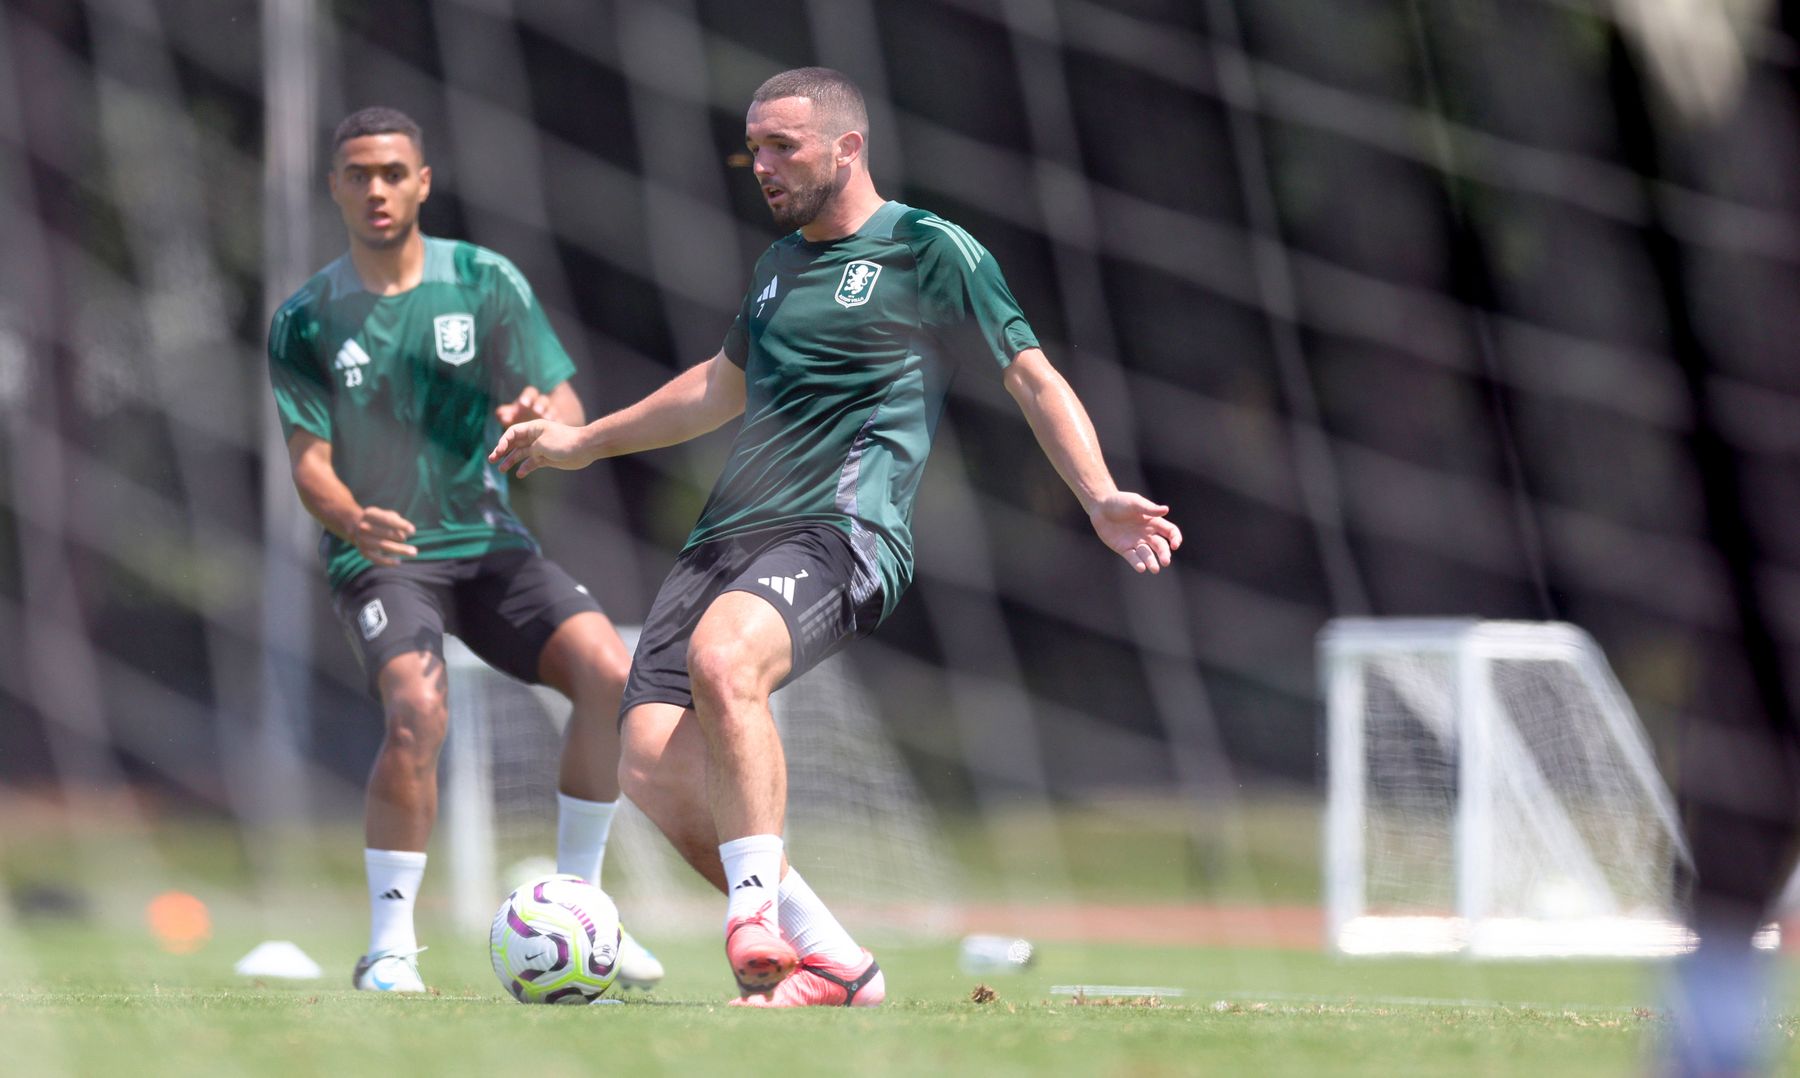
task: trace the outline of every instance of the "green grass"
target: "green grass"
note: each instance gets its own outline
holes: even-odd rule
[[[1039,964],[1024,973],[986,978],[998,998],[981,1005],[969,999],[977,980],[958,971],[954,943],[886,943],[866,924],[889,978],[890,1003],[878,1011],[745,1012],[722,1004],[733,989],[716,939],[649,939],[670,970],[664,987],[623,1007],[525,1008],[503,996],[488,967],[483,942],[448,927],[442,890],[421,908],[424,972],[438,994],[418,999],[353,993],[347,979],[365,932],[359,844],[353,825],[274,837],[261,847],[224,824],[153,820],[112,827],[98,820],[73,835],[49,827],[0,827],[0,879],[17,897],[65,881],[104,879],[107,886],[84,891],[86,918],[0,914],[0,1073],[42,1075],[495,1075],[576,1073],[878,1076],[934,1074],[1175,1075],[1627,1075],[1641,1073],[1663,1023],[1656,1013],[1658,964],[1617,962],[1478,963],[1461,960],[1341,960],[1317,953],[1039,942]],[[1317,806],[1301,802],[1262,804],[1229,818],[1189,806],[1115,804],[946,824],[946,842],[962,869],[962,898],[977,901],[1314,904],[1317,894]],[[145,901],[172,884],[206,898],[214,916],[214,939],[190,956],[163,953],[141,920]],[[255,984],[234,976],[231,965],[258,940],[293,939],[326,968],[320,982]],[[1178,987],[1156,1002],[1076,1003],[1051,988],[1076,983]],[[1800,1071],[1792,1019],[1781,1024],[1789,1070]],[[249,886],[274,851],[280,886]],[[995,870],[1007,860],[1026,867],[1025,879]],[[1037,861],[1053,866],[1041,888],[1031,874]]]
[[[958,971],[952,945],[885,947],[891,1002],[879,1011],[744,1012],[722,1005],[731,988],[716,942],[654,941],[671,972],[663,989],[619,1007],[534,1009],[502,996],[478,940],[444,943],[448,930],[435,927],[423,967],[439,994],[427,997],[371,996],[346,988],[355,925],[322,918],[289,934],[329,968],[322,982],[251,984],[229,972],[257,935],[229,928],[195,955],[165,955],[132,925],[110,932],[72,923],[15,921],[0,960],[0,1042],[17,1073],[172,1075],[217,1074],[291,1075],[559,1073],[857,1075],[916,1074],[1418,1074],[1621,1075],[1639,1072],[1662,1022],[1645,1007],[1654,999],[1656,966],[1628,963],[1477,964],[1452,960],[1337,960],[1319,954],[1050,944],[1031,971],[985,979],[999,996],[984,1005],[969,1001],[977,980]],[[1108,1006],[1051,994],[1052,986],[1074,983],[1171,986],[1185,994]]]
[[[1239,803],[1218,807],[1182,804],[1165,799],[1120,800],[1061,807],[1053,814],[1034,810],[944,821],[946,843],[953,858],[962,868],[968,898],[1016,897],[1018,880],[999,876],[997,867],[1037,857],[1055,866],[1071,900],[1102,902],[1189,902],[1293,905],[1318,903],[1321,813],[1316,800],[1263,798],[1248,806]],[[1027,851],[1027,855],[1009,862],[1006,851]]]
[[[962,900],[1019,900],[1022,878],[1037,874],[1055,883],[1043,897],[1053,901],[1315,904],[1319,894],[1319,807],[1304,799],[1264,799],[1225,810],[1147,799],[1060,807],[1051,814],[1034,807],[987,816],[949,816],[939,821],[945,852],[959,870]],[[302,865],[301,885],[354,890],[362,881],[360,822],[354,819],[293,829],[263,841],[280,849],[282,864],[271,865],[256,856],[242,830],[222,819],[151,818],[128,826],[88,826],[73,844],[61,828],[0,827],[0,885],[15,888],[90,876],[94,866],[140,865],[144,875],[162,875],[197,893],[208,887],[243,889],[257,870]],[[629,860],[608,864],[608,874],[630,878]],[[554,842],[553,825],[545,824],[545,843]]]

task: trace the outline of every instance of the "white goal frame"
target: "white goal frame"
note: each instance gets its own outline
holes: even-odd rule
[[[939,938],[952,931],[959,873],[941,840],[937,822],[878,715],[875,702],[847,658],[836,654],[772,696],[770,706],[788,755],[788,854],[842,915],[867,922],[873,939]],[[451,916],[465,932],[486,934],[496,903],[525,876],[553,870],[555,758],[530,759],[530,775],[521,775],[517,759],[497,760],[495,734],[502,723],[532,739],[512,746],[541,742],[551,730],[559,740],[571,711],[569,702],[551,688],[524,685],[489,668],[460,641],[447,634],[444,644],[450,687],[451,723],[442,758],[441,826],[437,840],[447,856]],[[608,842],[606,886],[635,932],[687,934],[717,930],[718,896],[676,854],[650,821],[623,797]],[[506,718],[472,701],[493,691],[510,698]],[[616,628],[629,649],[636,649],[638,627],[621,625]],[[519,779],[531,804],[521,811]],[[529,836],[515,832],[520,823],[529,825]],[[494,781],[503,769],[511,782]],[[542,842],[522,849],[523,839]]]
[[[1479,957],[1670,954],[1686,949],[1692,941],[1676,910],[1673,878],[1664,908],[1620,910],[1566,919],[1536,918],[1490,908],[1498,846],[1509,839],[1495,827],[1495,767],[1502,748],[1516,767],[1520,735],[1494,694],[1496,661],[1541,660],[1564,664],[1589,692],[1624,772],[1685,866],[1692,863],[1675,806],[1632,706],[1590,635],[1571,624],[1455,619],[1334,619],[1319,636],[1328,741],[1328,791],[1324,831],[1327,945],[1343,954],[1464,953]],[[1430,730],[1439,740],[1454,743],[1455,800],[1450,844],[1455,908],[1437,916],[1384,915],[1368,910],[1365,836],[1369,823],[1367,802],[1366,675],[1372,663],[1421,656],[1448,665],[1452,673],[1447,728]],[[1541,825],[1567,863],[1560,868],[1581,885],[1606,886],[1592,853],[1555,805],[1545,805]],[[1527,765],[1515,780],[1553,800],[1544,778]]]
[[[452,720],[443,751],[443,781],[440,799],[441,835],[447,853],[451,918],[461,928],[474,933],[490,923],[503,891],[503,870],[495,849],[496,815],[488,714],[467,707],[464,698],[473,687],[475,677],[498,677],[459,639],[446,633],[443,643],[450,684]],[[543,709],[545,720],[560,737],[572,710],[567,700],[550,688],[528,687]],[[547,872],[554,869],[554,857],[548,859]]]

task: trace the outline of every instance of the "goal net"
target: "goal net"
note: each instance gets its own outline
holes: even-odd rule
[[[1661,954],[1680,950],[1690,941],[1677,913],[1680,876],[1691,865],[1676,811],[1634,711],[1590,636],[1569,624],[1433,620],[1339,619],[1322,633],[1320,650],[1327,710],[1329,764],[1325,859],[1329,943],[1343,953],[1458,952],[1489,956]]]
[[[942,850],[936,825],[848,659],[836,655],[773,696],[772,705],[788,756],[789,798],[786,835],[792,860],[812,886],[869,939],[948,933],[955,872]],[[442,842],[447,855],[454,919],[470,932],[485,932],[500,898],[525,878],[555,869],[557,765],[570,703],[550,688],[530,686],[491,669],[458,640],[445,638],[452,721],[445,749]],[[654,935],[715,929],[722,910],[717,896],[677,855],[643,813],[623,799],[610,833],[603,883],[634,930]],[[636,629],[620,628],[629,647],[636,644]]]

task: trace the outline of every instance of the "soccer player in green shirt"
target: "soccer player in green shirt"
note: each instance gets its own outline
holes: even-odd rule
[[[743,416],[724,471],[646,620],[623,700],[623,787],[699,872],[728,896],[726,951],[745,1004],[780,1006],[879,1004],[886,995],[881,972],[783,857],[786,763],[767,700],[773,691],[886,618],[912,577],[912,503],[949,382],[964,363],[1000,375],[1049,459],[1083,505],[1099,538],[1140,573],[1167,566],[1182,537],[1164,507],[1114,485],[1085,409],[1045,356],[990,253],[950,221],[878,196],[866,167],[867,113],[858,87],[837,71],[809,67],[776,75],[760,87],[748,112],[746,138],[758,183],[778,225],[794,229],[764,253],[721,351],[633,405],[582,427],[542,417],[509,428],[488,459],[521,477],[540,467],[579,468],[597,459],[681,442]]]
[[[432,183],[417,123],[395,109],[369,108],[348,116],[335,130],[329,187],[348,231],[349,251],[309,280],[274,314],[269,343],[271,378],[300,500],[325,529],[321,544],[335,608],[385,714],[385,736],[367,784],[365,860],[371,906],[371,944],[352,975],[358,989],[422,992],[413,912],[437,805],[436,764],[449,722],[442,634],[454,632],[487,663],[523,681],[548,683],[573,701],[559,774],[558,869],[596,882],[619,790],[617,711],[630,655],[588,590],[547,558],[509,507],[505,476],[483,454],[504,426],[535,416],[580,424],[585,411],[569,381],[575,370],[524,278],[507,259],[475,245],[423,236],[417,218]],[[649,988],[663,975],[654,957],[630,940],[618,958],[622,984]]]

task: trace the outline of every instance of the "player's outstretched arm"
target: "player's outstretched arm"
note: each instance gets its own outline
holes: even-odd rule
[[[1181,530],[1167,518],[1168,506],[1156,504],[1136,493],[1118,490],[1106,466],[1091,420],[1071,387],[1038,348],[1022,350],[1005,372],[1004,384],[1020,407],[1046,456],[1080,501],[1100,539],[1138,572],[1156,573],[1171,562],[1172,553],[1181,545]]]
[[[711,431],[742,412],[746,396],[743,371],[721,353],[681,373],[639,401],[582,427],[541,419],[510,426],[488,457],[504,472],[514,470],[521,478],[542,467],[577,470],[599,459],[673,445]]]
[[[416,527],[398,512],[380,507],[362,505],[334,470],[331,443],[305,431],[297,431],[289,438],[288,447],[293,479],[302,504],[330,532],[356,547],[371,563],[383,566],[399,565],[401,557],[417,556],[418,550],[407,542]]]

